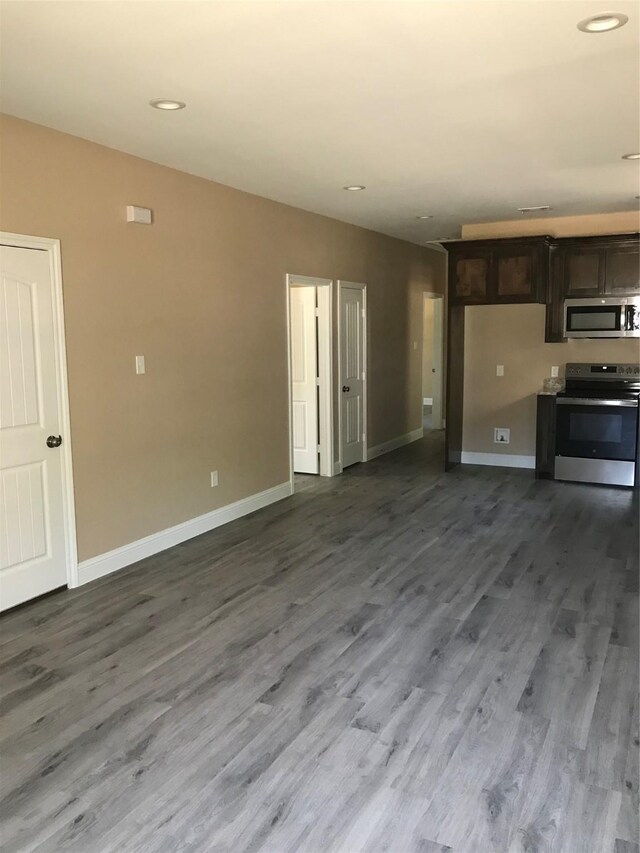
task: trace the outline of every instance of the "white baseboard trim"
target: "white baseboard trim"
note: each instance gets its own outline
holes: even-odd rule
[[[288,481],[281,484],[156,533],[80,563],[78,569],[80,585],[104,576],[130,565],[140,560],[163,551],[175,545],[200,535],[278,501],[292,494],[292,484]]]
[[[425,432],[422,427],[413,431],[395,438],[391,440],[369,448],[367,454],[367,461],[371,460],[422,438]]]
[[[518,468],[531,469],[535,469],[535,456],[506,454],[498,453],[487,453],[462,451],[460,461],[464,464],[470,464]]]
[[[433,398],[429,397],[424,397],[423,400],[423,406],[429,406],[433,405]]]

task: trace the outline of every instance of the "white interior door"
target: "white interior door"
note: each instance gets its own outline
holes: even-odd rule
[[[364,342],[363,289],[343,285],[340,289],[340,358],[341,456],[343,468],[364,460],[364,377],[365,363]]]
[[[0,593],[0,609],[8,608],[67,583],[66,546],[62,456],[58,443],[61,425],[56,352],[53,286],[48,251],[0,246]]]
[[[436,430],[443,429],[443,409],[442,405],[443,389],[443,348],[444,344],[443,333],[443,312],[444,298],[434,298],[433,303],[433,382],[432,427]]]
[[[318,400],[317,367],[316,287],[305,286],[290,288],[292,413],[293,464],[295,472],[318,474],[319,470],[318,451]]]

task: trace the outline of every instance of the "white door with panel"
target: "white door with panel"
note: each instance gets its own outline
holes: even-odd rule
[[[291,334],[292,431],[293,449],[293,467],[295,472],[318,474],[319,470],[318,447],[318,406],[316,288],[308,286],[290,288]]]
[[[365,376],[364,297],[362,289],[342,285],[340,289],[340,353],[341,459],[343,468],[358,462],[364,461],[364,384]]]
[[[67,560],[62,453],[59,449],[62,440],[55,335],[54,297],[49,252],[0,245],[0,609],[5,609],[67,584]]]
[[[442,403],[443,393],[443,351],[444,341],[443,334],[444,312],[444,298],[434,298],[433,303],[433,379],[432,428],[436,430],[444,429],[443,420],[443,407]]]

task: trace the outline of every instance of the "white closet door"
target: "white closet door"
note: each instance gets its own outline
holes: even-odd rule
[[[364,409],[363,380],[364,364],[363,289],[342,286],[340,290],[340,362],[341,366],[340,387],[341,421],[341,455],[343,468],[364,460],[364,446],[363,433]]]
[[[0,245],[0,609],[9,608],[67,583],[62,461],[60,449],[61,437],[54,331],[53,289],[48,252]]]
[[[318,449],[318,414],[316,316],[316,287],[291,287],[291,367],[292,389],[292,423],[294,472],[318,474],[319,470]]]

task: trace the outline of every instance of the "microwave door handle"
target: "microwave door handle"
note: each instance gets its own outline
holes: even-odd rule
[[[599,399],[579,398],[571,398],[563,397],[556,400],[558,405],[573,405],[594,406],[623,407],[638,408],[638,401],[632,400]]]

